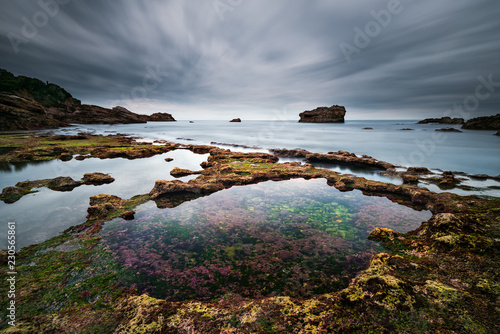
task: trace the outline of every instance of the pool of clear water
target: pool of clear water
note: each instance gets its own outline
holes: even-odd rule
[[[387,227],[403,233],[412,230],[431,217],[430,211],[418,211],[392,202],[386,198],[365,196],[360,191],[342,192],[327,185],[325,179],[311,180],[295,179],[277,182],[270,181],[252,185],[234,187],[184,203],[174,208],[160,209],[152,201],[137,207],[135,220],[129,221],[119,218],[106,223],[102,229],[103,241],[130,273],[123,278],[125,283],[157,297],[172,300],[201,299],[213,299],[228,293],[236,293],[246,297],[256,297],[282,295],[303,298],[345,287],[355,274],[366,267],[370,257],[382,248],[366,238],[375,227]]]

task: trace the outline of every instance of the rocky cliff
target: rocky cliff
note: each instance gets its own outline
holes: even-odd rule
[[[321,107],[311,110],[305,111],[299,114],[300,118],[299,122],[308,123],[344,123],[344,118],[346,111],[343,106],[334,105],[330,107]]]
[[[150,121],[175,121],[172,115],[165,113],[156,113],[150,116],[134,113],[122,107],[115,107],[110,109],[92,105],[81,104],[80,100],[73,98],[70,93],[55,84],[45,83],[37,79],[14,75],[6,70],[0,69],[0,131],[27,130],[31,129],[54,128],[66,126],[70,123],[89,124],[113,124],[144,123]]]
[[[61,121],[57,120],[46,114],[44,107],[39,103],[32,99],[19,96],[0,93],[0,131],[27,130],[31,129],[54,128],[69,125]]]
[[[480,117],[471,119],[466,122],[465,123],[462,127],[462,129],[485,130],[500,130],[500,114],[499,114],[492,116]]]

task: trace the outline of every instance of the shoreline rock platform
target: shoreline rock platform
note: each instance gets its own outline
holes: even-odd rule
[[[488,199],[475,196],[464,197],[448,193],[435,193],[412,184],[396,185],[338,173],[298,162],[278,163],[275,155],[264,153],[241,153],[210,146],[165,144],[157,152],[146,145],[113,137],[107,142],[127,146],[127,157],[140,157],[180,148],[197,153],[209,153],[200,176],[187,182],[158,180],[149,194],[139,194],[129,199],[103,194],[90,198],[87,221],[70,228],[58,236],[42,243],[23,248],[16,255],[16,268],[24,277],[17,281],[16,331],[33,333],[94,331],[97,327],[112,332],[183,332],[220,333],[223,327],[238,333],[265,332],[398,332],[497,332],[499,328],[497,302],[499,295],[498,280],[500,221],[500,199]],[[103,245],[99,232],[105,222],[116,217],[120,219],[133,219],[134,208],[143,203],[153,200],[158,207],[174,207],[187,200],[206,195],[234,186],[276,180],[322,178],[331,186],[345,192],[358,190],[369,196],[378,196],[415,209],[432,211],[432,217],[413,232],[400,233],[384,228],[374,228],[369,238],[384,245],[386,250],[373,256],[368,266],[343,289],[305,299],[297,299],[286,296],[271,296],[259,298],[247,298],[237,295],[222,296],[216,300],[192,300],[168,301],[145,295],[122,280],[127,269],[120,265]],[[333,152],[325,155],[298,150],[283,153],[318,159],[339,159],[348,163],[358,157],[347,152]],[[115,156],[113,147],[93,147],[103,159]],[[413,168],[415,174],[428,174],[428,170]],[[447,172],[445,177],[453,182],[453,173]],[[2,285],[0,293],[6,293],[7,285]],[[4,317],[6,305],[3,299],[1,303]],[[1,323],[1,331],[7,331],[6,323]],[[365,157],[367,164],[373,158]],[[0,253],[2,261],[7,257]]]

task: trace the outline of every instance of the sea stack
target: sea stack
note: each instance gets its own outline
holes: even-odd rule
[[[346,111],[344,106],[334,105],[330,107],[321,107],[311,110],[305,111],[299,114],[300,118],[299,122],[306,123],[344,123],[344,118]]]
[[[241,119],[239,118],[234,118],[236,119],[233,119],[229,122],[241,122]]]

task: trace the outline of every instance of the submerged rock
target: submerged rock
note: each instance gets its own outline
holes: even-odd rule
[[[300,118],[299,122],[306,123],[344,123],[344,117],[346,113],[345,107],[336,105],[329,107],[321,107],[311,110],[305,111],[299,114]]]
[[[136,217],[134,217],[135,213],[135,211],[130,210],[132,211],[127,211],[121,214],[120,217],[126,220],[132,220]]]

